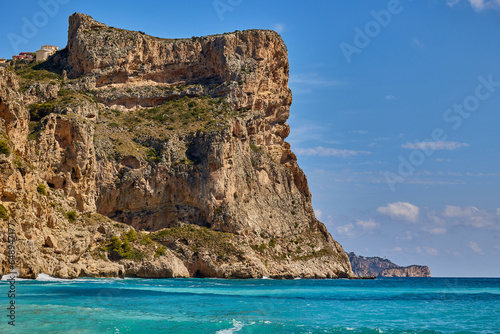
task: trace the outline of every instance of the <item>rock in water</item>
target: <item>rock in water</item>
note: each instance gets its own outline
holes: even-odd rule
[[[136,32],[110,27],[78,12],[70,17],[68,46],[42,64],[15,63],[14,71],[4,71],[0,76],[0,110],[2,138],[0,157],[2,200],[9,218],[2,220],[0,234],[6,242],[8,221],[15,226],[18,267],[22,277],[36,277],[40,272],[57,277],[99,276],[182,277],[186,276],[240,278],[258,277],[291,278],[297,277],[318,278],[353,277],[348,256],[314,215],[307,180],[287,142],[289,127],[286,122],[293,97],[288,87],[289,69],[286,46],[276,31],[252,30],[186,39],[163,39]],[[8,272],[7,248],[4,241],[0,246],[1,273]]]

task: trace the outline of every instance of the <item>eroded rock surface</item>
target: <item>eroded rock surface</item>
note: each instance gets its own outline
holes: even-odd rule
[[[290,130],[286,123],[292,98],[288,83],[287,49],[279,35],[273,31],[253,30],[188,39],[163,39],[107,26],[83,14],[73,14],[69,21],[68,46],[41,64],[19,64],[0,73],[0,95],[1,139],[7,148],[0,157],[2,202],[9,217],[0,223],[0,257],[2,273],[7,273],[7,221],[15,225],[18,266],[22,277],[34,277],[41,272],[58,277],[98,276],[177,277],[305,277],[320,278],[353,276],[348,256],[314,215],[306,178],[286,140]]]

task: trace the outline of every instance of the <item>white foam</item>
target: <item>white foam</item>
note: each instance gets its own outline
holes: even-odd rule
[[[15,268],[11,271],[12,272],[6,275],[3,275],[1,279],[3,281],[11,280],[13,277],[15,281],[23,280],[25,279],[18,278],[19,274],[19,272],[17,268]]]
[[[57,278],[51,276],[43,273],[41,273],[37,276],[36,280],[39,281],[61,281],[59,282],[66,281],[70,281],[69,279],[65,279]]]
[[[271,279],[267,276],[263,276],[262,279]]]
[[[228,329],[220,330],[215,333],[220,334],[232,334],[241,330],[244,326],[245,325],[241,322],[234,319],[233,320],[233,327]]]

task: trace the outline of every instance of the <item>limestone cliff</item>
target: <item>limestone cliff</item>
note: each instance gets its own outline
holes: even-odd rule
[[[273,31],[253,30],[186,39],[163,39],[107,26],[84,14],[73,14],[69,20],[68,46],[43,63],[20,63],[0,73],[0,112],[4,151],[0,158],[2,170],[2,202],[9,217],[2,222],[0,252],[2,274],[7,272],[7,220],[16,225],[18,265],[22,276],[34,277],[41,272],[60,277],[107,276],[173,277],[182,276],[223,277],[349,277],[353,275],[347,255],[314,215],[306,178],[285,140],[289,133],[287,121],[292,98],[288,83],[287,49],[279,35]]]
[[[427,266],[415,265],[404,267],[399,266],[387,259],[383,259],[379,257],[370,257],[358,256],[352,252],[348,253],[353,272],[360,277],[372,276],[377,277],[429,277],[431,276],[429,268]]]

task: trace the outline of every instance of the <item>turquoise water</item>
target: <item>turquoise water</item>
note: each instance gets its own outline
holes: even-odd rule
[[[0,304],[3,311],[0,326],[0,333],[217,333],[221,334],[236,333],[500,333],[500,279],[392,278],[372,280],[269,280],[173,279],[93,279],[57,280],[44,275],[42,280],[18,281],[16,285],[16,327],[7,325],[8,283],[3,280],[0,284],[1,295]]]

